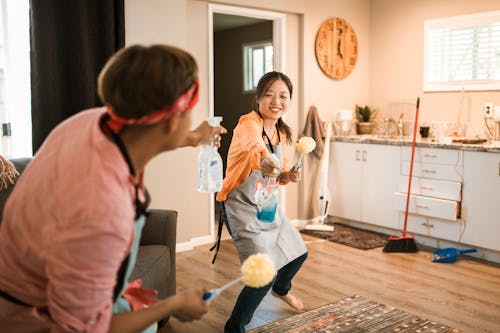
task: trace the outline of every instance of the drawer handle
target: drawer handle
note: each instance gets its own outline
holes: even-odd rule
[[[366,161],[367,159],[367,154],[366,150],[363,150],[362,153],[362,161]]]
[[[425,223],[420,224],[422,225],[429,228],[434,228],[435,226],[433,224],[425,222]]]
[[[425,205],[418,205],[417,203],[416,208],[427,209],[429,209],[429,206]]]
[[[432,191],[433,189],[433,187],[427,186],[421,186],[421,189],[426,190]]]
[[[360,156],[359,158],[360,151],[358,150],[356,150],[355,155],[355,159],[356,161],[360,161]]]
[[[422,169],[422,172],[426,173],[435,174],[436,172],[436,170],[428,169]]]
[[[438,155],[427,153],[426,154],[425,152],[424,157],[432,158],[436,158],[437,156]]]

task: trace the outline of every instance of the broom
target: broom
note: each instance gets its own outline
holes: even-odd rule
[[[407,193],[405,214],[404,225],[401,237],[390,236],[383,250],[385,252],[417,252],[418,250],[413,236],[407,235],[407,226],[409,205],[411,188],[412,177],[414,160],[414,156],[416,144],[416,136],[418,124],[419,104],[420,100],[418,96],[416,104],[416,109],[414,126],[413,135],[411,156],[408,187]]]

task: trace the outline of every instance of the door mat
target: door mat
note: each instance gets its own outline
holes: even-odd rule
[[[379,303],[357,295],[333,303],[265,325],[248,331],[248,333],[279,333],[290,332],[295,333],[328,332],[332,333],[337,332],[396,332],[400,333],[404,332],[409,333],[419,332],[448,333],[456,333],[461,331],[442,324],[396,308]]]
[[[326,222],[325,224],[334,226],[334,231],[302,230],[299,232],[312,236],[360,249],[366,250],[385,246],[388,240],[389,235],[368,230],[365,230],[353,227],[340,223]]]

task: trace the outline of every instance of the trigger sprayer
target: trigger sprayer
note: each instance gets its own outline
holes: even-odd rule
[[[218,191],[222,188],[223,172],[222,158],[218,152],[214,139],[211,139],[207,144],[203,144],[199,153],[198,160],[198,191],[203,192],[213,193]],[[208,124],[213,127],[220,126],[223,117],[209,117],[207,120]]]

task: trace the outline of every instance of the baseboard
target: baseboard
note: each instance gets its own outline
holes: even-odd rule
[[[477,249],[477,253],[464,254],[464,256],[484,261],[496,265],[500,265],[500,252],[495,250],[487,249],[476,246],[461,243],[459,248],[473,248]],[[374,225],[367,223],[350,220],[329,216],[330,220],[334,219],[339,222],[362,229],[384,233],[390,235],[400,235],[402,231]],[[450,241],[427,236],[424,235],[412,234],[418,244],[428,248],[432,250],[435,249],[450,247],[457,247],[457,242]]]
[[[314,224],[321,224],[325,221],[326,217],[327,216],[319,216],[309,219],[291,219],[290,222],[293,226],[298,227],[303,227],[307,225]]]
[[[187,242],[177,243],[176,246],[176,252],[182,252],[191,250],[198,246],[210,244],[213,242],[212,237],[211,235],[205,235],[207,236],[196,237]]]

